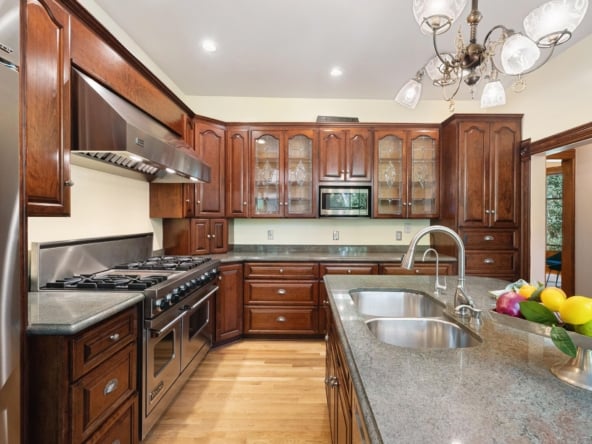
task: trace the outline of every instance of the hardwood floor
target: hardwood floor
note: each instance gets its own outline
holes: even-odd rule
[[[243,444],[297,444],[330,443],[329,421],[324,388],[325,345],[323,340],[247,340],[211,350],[204,361],[189,379],[177,398],[143,442],[147,444],[184,444],[188,443]]]

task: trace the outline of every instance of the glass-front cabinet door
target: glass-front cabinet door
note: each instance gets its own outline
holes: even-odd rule
[[[438,215],[439,211],[439,201],[438,197],[439,189],[439,161],[437,140],[437,133],[433,132],[415,131],[410,133],[409,140],[410,145],[409,168],[409,193],[407,213],[407,217],[434,217]]]
[[[406,206],[405,164],[404,150],[406,135],[404,131],[399,132],[381,131],[376,131],[376,167],[375,182],[374,213],[375,217],[400,217],[404,216],[404,206]]]
[[[282,172],[281,164],[282,159],[280,147],[281,137],[281,132],[266,132],[254,131],[252,148],[253,156],[252,160],[253,162],[252,198],[253,202],[251,216],[273,217],[277,217],[281,215],[280,201],[283,205],[281,194]]]
[[[284,216],[289,217],[314,217],[316,213],[316,194],[314,184],[315,171],[313,163],[315,158],[314,132],[310,130],[302,131],[289,131],[286,135],[287,145],[286,166],[284,196]]]

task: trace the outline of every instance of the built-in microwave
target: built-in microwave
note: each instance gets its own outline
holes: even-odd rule
[[[368,186],[319,186],[319,216],[326,216],[349,217],[370,217],[370,212],[371,195],[370,192],[371,188]]]

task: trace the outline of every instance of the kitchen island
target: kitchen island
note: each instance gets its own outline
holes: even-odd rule
[[[566,384],[552,375],[549,369],[554,363],[567,361],[568,357],[557,350],[548,338],[509,327],[494,320],[489,312],[496,302],[488,291],[504,288],[507,282],[490,278],[467,277],[465,287],[477,306],[483,310],[483,320],[478,330],[482,343],[474,347],[439,350],[422,350],[398,347],[381,342],[374,337],[364,323],[365,318],[356,311],[349,293],[350,289],[363,288],[415,289],[434,294],[434,276],[331,276],[324,277],[328,293],[336,332],[351,374],[352,383],[372,443],[552,443],[559,442],[592,443],[592,392]],[[457,277],[447,276],[447,288],[439,298],[451,305]]]

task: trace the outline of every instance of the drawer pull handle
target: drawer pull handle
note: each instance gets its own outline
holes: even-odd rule
[[[284,272],[283,268],[280,268],[279,271],[279,273],[283,273]]]
[[[109,339],[113,342],[115,342],[119,340],[120,339],[120,335],[119,333],[115,333],[111,335],[110,334]]]
[[[486,264],[494,264],[495,262],[496,261],[492,258],[487,258],[482,261]]]
[[[103,392],[105,396],[109,395],[110,394],[116,390],[119,384],[118,379],[114,378],[109,381],[108,382],[105,386]]]
[[[347,274],[351,274],[352,272],[351,268],[350,270],[349,268],[347,271]]]
[[[286,322],[286,318],[283,316],[278,316],[276,319],[276,321],[282,323]]]
[[[485,235],[483,239],[486,241],[493,241],[495,239],[493,235]]]
[[[277,290],[277,293],[280,295],[285,295],[287,293],[286,289],[281,288]]]

